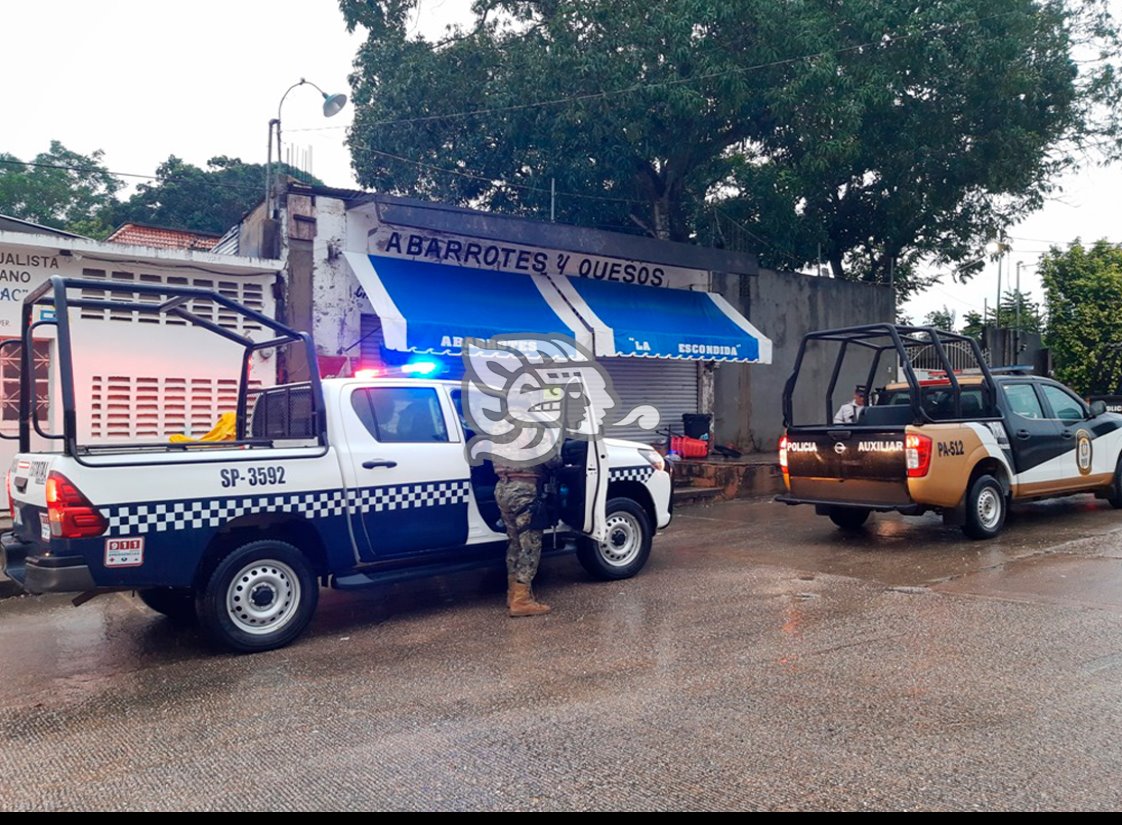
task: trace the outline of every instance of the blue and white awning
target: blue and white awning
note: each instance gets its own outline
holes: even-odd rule
[[[497,335],[518,334],[557,334],[572,338],[588,349],[592,349],[591,332],[544,276],[475,269],[382,256],[346,253],[346,258],[381,321],[385,346],[396,351],[453,355],[460,355],[465,338],[489,339]]]
[[[381,321],[385,347],[402,352],[460,355],[465,338],[490,339],[497,335],[557,334],[572,338],[599,357],[638,357],[757,363],[771,363],[772,343],[720,295],[708,292],[632,285],[556,275],[510,273],[359,253],[346,253],[346,258]]]
[[[720,295],[708,292],[632,285],[582,278],[550,276],[550,280],[593,331],[594,351],[597,356],[623,356],[740,362],[771,363],[772,343]]]

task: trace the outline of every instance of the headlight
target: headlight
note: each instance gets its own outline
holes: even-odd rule
[[[662,455],[653,449],[643,449],[638,451],[651,465],[657,471],[661,471],[665,469],[665,461]]]

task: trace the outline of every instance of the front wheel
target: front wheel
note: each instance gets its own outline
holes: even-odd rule
[[[1007,503],[1004,491],[1000,483],[992,475],[981,475],[970,485],[965,504],[965,520],[962,529],[967,536],[974,539],[988,539],[997,535],[1003,527],[1007,512]]]
[[[612,498],[606,504],[607,538],[606,542],[598,542],[586,537],[577,537],[577,556],[580,563],[588,574],[600,580],[618,580],[633,577],[645,566],[650,554],[653,535],[649,517],[642,506],[630,498]]]
[[[1106,499],[1114,509],[1122,509],[1122,456],[1118,461],[1112,482],[1107,492]]]
[[[238,652],[252,653],[279,648],[293,641],[308,625],[318,603],[318,584],[307,560],[297,547],[284,542],[264,539],[241,546],[220,561],[211,574],[206,586],[200,590],[196,603],[200,625],[212,641],[222,647]]]
[[[829,517],[834,524],[840,528],[850,530],[855,530],[863,526],[869,517],[871,511],[867,508],[835,506],[830,508]]]

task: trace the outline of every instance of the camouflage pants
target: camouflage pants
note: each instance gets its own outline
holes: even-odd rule
[[[508,575],[521,584],[531,584],[539,565],[542,548],[542,530],[529,527],[532,517],[531,506],[537,497],[537,483],[529,479],[499,479],[495,489],[496,498],[508,536],[506,563]]]

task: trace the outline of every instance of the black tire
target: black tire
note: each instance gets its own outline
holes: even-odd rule
[[[292,642],[308,625],[318,604],[319,592],[318,582],[307,560],[297,547],[281,541],[261,540],[241,546],[219,561],[196,599],[196,609],[201,627],[212,642],[221,647],[238,652],[251,653],[279,648]]]
[[[861,528],[867,521],[871,512],[869,508],[840,506],[833,506],[829,512],[829,517],[834,524],[840,528],[847,530],[855,530]]]
[[[972,483],[966,497],[965,508],[965,519],[962,529],[967,536],[974,539],[987,539],[995,537],[1002,529],[1006,519],[1008,507],[1005,493],[1000,483],[992,475],[980,475]]]
[[[626,579],[635,576],[647,563],[651,549],[653,534],[649,517],[643,507],[633,499],[622,497],[608,499],[606,506],[608,541],[600,543],[583,536],[577,538],[577,558],[587,573],[594,578],[606,581]]]
[[[177,624],[192,624],[196,621],[195,594],[191,589],[165,588],[150,588],[136,591],[137,595],[145,605],[154,611],[165,616]]]
[[[1108,489],[1105,497],[1112,507],[1116,509],[1122,509],[1122,458],[1121,456],[1116,467],[1113,480],[1111,485]]]

